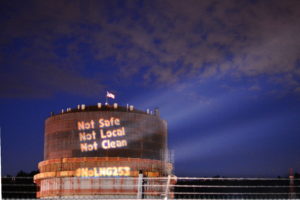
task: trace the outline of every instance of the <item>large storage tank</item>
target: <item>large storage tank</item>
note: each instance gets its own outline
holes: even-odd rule
[[[61,198],[88,197],[106,198],[110,197],[125,198],[136,198],[138,190],[137,184],[139,172],[148,177],[158,177],[170,175],[172,172],[172,164],[168,161],[167,136],[167,123],[160,118],[157,109],[153,114],[149,112],[144,112],[133,109],[133,106],[121,107],[116,104],[112,106],[99,104],[96,106],[88,106],[80,105],[75,109],[69,109],[65,112],[51,116],[45,121],[44,161],[39,163],[39,167],[40,173],[35,176],[35,182],[39,185],[40,190],[37,196],[41,198],[53,198],[57,197]],[[148,196],[152,198],[159,197],[161,186],[147,191]],[[152,179],[153,184],[163,184]]]

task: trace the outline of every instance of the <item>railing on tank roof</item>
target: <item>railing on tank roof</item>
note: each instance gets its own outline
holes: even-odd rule
[[[112,105],[108,104],[97,103],[97,105],[93,105],[87,106],[84,104],[79,104],[78,103],[77,108],[70,108],[70,107],[61,110],[61,113],[57,113],[51,112],[50,115],[53,116],[61,114],[70,113],[80,112],[87,111],[114,111],[127,112],[131,112],[135,113],[151,115],[160,117],[159,116],[159,109],[157,108],[154,109],[154,111],[149,110],[151,109],[146,109],[146,111],[139,110],[134,108],[134,106],[132,105],[121,106],[116,103],[110,104]]]

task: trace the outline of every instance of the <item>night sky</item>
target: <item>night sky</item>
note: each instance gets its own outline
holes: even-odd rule
[[[268,177],[287,176],[289,167],[300,173],[300,0],[250,0],[202,1],[198,0],[98,1],[22,1],[2,0],[0,4],[0,93],[1,97],[0,114],[0,124],[2,132],[2,175],[15,174],[20,170],[29,171],[37,169],[37,163],[43,160],[43,147],[44,121],[52,111],[57,113],[68,107],[75,107],[79,104],[94,105],[98,102],[104,103],[106,91],[113,92],[116,96],[115,102],[122,105],[131,104],[142,110],[159,108],[162,118],[168,121],[169,147],[174,154],[175,172],[176,176],[212,176],[219,175],[229,177]]]

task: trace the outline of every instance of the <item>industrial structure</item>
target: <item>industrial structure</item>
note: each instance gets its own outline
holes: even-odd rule
[[[169,158],[167,143],[167,123],[160,118],[158,108],[153,111],[148,110],[144,112],[136,109],[132,106],[127,105],[126,107],[120,106],[116,103],[112,105],[98,103],[94,106],[79,105],[73,109],[69,108],[58,114],[53,114],[46,120],[45,125],[44,154],[44,161],[40,162],[38,166],[40,173],[34,176],[34,181],[40,187],[36,197],[43,198],[72,198],[76,197],[91,198],[136,198],[141,192],[139,185],[146,184],[165,185],[165,182],[158,181],[153,177],[166,177],[171,175],[173,170],[173,166]],[[161,198],[163,187],[147,188],[144,198]],[[154,179],[148,179],[148,183],[139,183],[141,176]]]

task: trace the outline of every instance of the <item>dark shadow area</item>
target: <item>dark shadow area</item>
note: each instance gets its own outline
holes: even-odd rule
[[[2,198],[5,199],[35,199],[36,197],[36,193],[38,189],[36,185],[33,181],[33,176],[39,172],[37,171],[33,171],[29,173],[27,173],[22,170],[18,172],[16,176],[11,176],[9,175],[5,177],[2,177]]]

